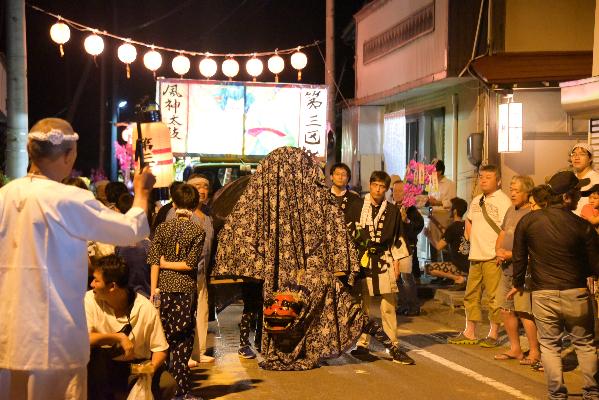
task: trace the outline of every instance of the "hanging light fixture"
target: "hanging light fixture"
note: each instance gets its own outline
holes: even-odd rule
[[[104,46],[104,42],[102,38],[94,32],[87,36],[84,42],[84,47],[87,53],[95,57],[99,55],[103,52]]]
[[[200,73],[206,78],[208,79],[215,75],[218,69],[217,64],[213,59],[211,59],[209,54],[207,54],[205,58],[200,61],[199,66]]]
[[[62,58],[64,55],[64,51],[63,46],[70,38],[70,28],[65,23],[61,22],[60,17],[58,21],[51,27],[50,32],[51,39],[56,43],[59,44],[60,54]]]
[[[284,68],[284,62],[283,58],[278,55],[276,50],[274,55],[268,59],[268,63],[267,63],[269,71],[274,74],[275,74],[275,82],[279,82],[279,79],[278,74],[282,72]]]
[[[306,55],[302,52],[300,51],[300,47],[298,47],[296,52],[292,54],[291,59],[291,63],[294,69],[298,70],[298,81],[301,81],[302,75],[302,71],[301,71],[307,64],[307,59]]]
[[[130,77],[130,64],[136,60],[137,54],[137,50],[130,42],[126,42],[120,46],[117,51],[117,54],[120,61],[126,64],[127,79],[131,78]]]
[[[143,59],[144,64],[146,68],[152,71],[155,79],[156,76],[156,71],[161,67],[162,63],[162,57],[159,52],[155,51],[153,45],[150,51],[146,52]]]
[[[253,81],[255,82],[258,75],[259,76],[263,71],[263,63],[260,59],[256,58],[256,57],[255,53],[252,58],[249,59],[246,63],[246,71],[247,71],[249,75],[253,77]]]
[[[174,71],[176,73],[182,78],[189,70],[190,68],[190,59],[185,56],[181,54],[177,55],[179,56],[174,57],[171,64]]]
[[[223,62],[222,67],[222,71],[224,75],[228,77],[230,81],[238,74],[239,70],[239,66],[238,61],[234,60],[232,56],[229,56],[231,57],[227,59]]]
[[[499,104],[498,135],[498,152],[503,153],[518,152],[522,152],[522,103],[514,103],[512,94],[506,95],[507,103]]]

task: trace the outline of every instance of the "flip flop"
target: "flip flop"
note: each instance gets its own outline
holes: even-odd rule
[[[503,354],[498,354],[494,356],[494,359],[499,361],[516,360],[520,360],[520,363],[522,363],[522,359],[519,358],[515,356],[512,356],[506,353],[501,353]]]
[[[526,365],[531,366],[535,364],[540,361],[538,359],[534,359],[526,357],[525,357],[519,361],[520,365]]]
[[[531,368],[535,371],[540,372],[544,372],[544,368],[541,362],[539,361],[538,361],[531,365]]]

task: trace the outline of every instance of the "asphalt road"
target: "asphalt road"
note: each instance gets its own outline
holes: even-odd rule
[[[494,361],[493,356],[504,349],[484,349],[477,346],[459,346],[445,344],[446,337],[456,332],[443,324],[426,317],[404,318],[398,321],[398,330],[402,344],[417,363],[413,366],[404,366],[391,362],[383,347],[371,340],[372,357],[358,359],[348,354],[336,359],[326,361],[320,368],[299,372],[280,372],[266,371],[259,368],[256,360],[242,360],[237,355],[239,335],[237,326],[243,306],[233,304],[219,315],[219,321],[211,323],[209,343],[212,343],[216,360],[215,364],[202,364],[194,370],[197,386],[194,392],[206,399],[267,399],[271,400],[320,399],[377,399],[538,399],[546,397],[546,388],[543,374],[521,365],[516,361]],[[580,396],[582,380],[579,372],[575,370],[564,375],[571,394]]]

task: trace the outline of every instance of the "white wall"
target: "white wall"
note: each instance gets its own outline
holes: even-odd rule
[[[395,87],[447,70],[447,59],[446,55],[447,45],[448,0],[435,0],[435,24],[434,31],[365,65],[363,63],[363,46],[364,42],[392,27],[416,11],[431,3],[431,0],[390,0],[361,19],[359,13],[356,18],[356,98],[363,98],[387,91]]]
[[[555,173],[568,167],[568,155],[571,148],[579,140],[572,138],[573,139],[555,140],[523,140],[523,151],[520,153],[502,153],[502,187],[504,191],[508,191],[511,178],[516,175],[529,175],[534,181],[535,185],[544,184],[547,178],[551,177]]]

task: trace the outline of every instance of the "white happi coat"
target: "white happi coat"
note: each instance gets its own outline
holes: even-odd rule
[[[89,359],[89,341],[83,302],[87,280],[87,239],[119,245],[133,245],[149,234],[147,217],[141,208],[133,208],[125,215],[110,210],[94,198],[91,192],[43,178],[30,176],[10,182],[0,190],[0,369],[23,370],[53,370],[85,367]]]

